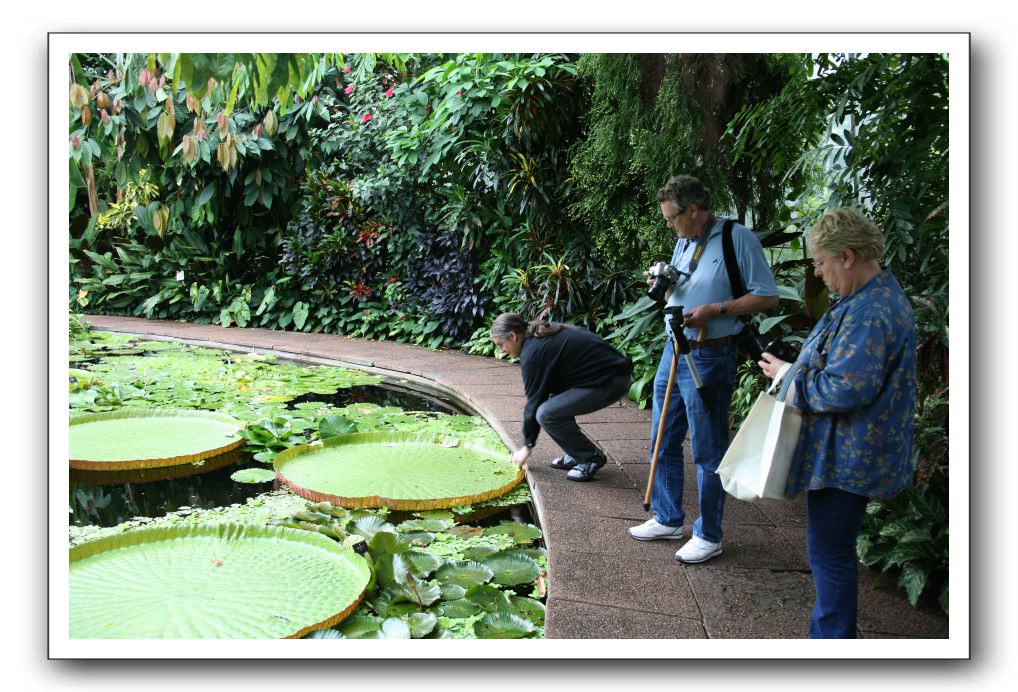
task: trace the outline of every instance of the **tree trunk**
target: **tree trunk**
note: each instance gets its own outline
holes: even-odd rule
[[[89,203],[90,214],[93,218],[98,215],[99,209],[97,193],[93,166],[85,166],[85,179]]]

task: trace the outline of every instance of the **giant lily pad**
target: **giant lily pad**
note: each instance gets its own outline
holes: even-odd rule
[[[70,637],[75,638],[290,638],[341,622],[361,602],[371,574],[365,559],[320,534],[281,527],[230,524],[134,530],[77,546],[70,551]]]
[[[70,468],[90,470],[116,470],[164,467],[190,463],[225,453],[242,445],[244,441],[238,433],[241,424],[232,417],[215,412],[167,409],[127,410],[74,416],[70,421]]]
[[[320,445],[301,445],[281,452],[274,460],[274,467],[281,480],[295,493],[304,497],[346,507],[387,507],[400,510],[437,509],[487,500],[507,493],[524,478],[524,472],[508,456],[480,446],[460,445],[457,441],[439,437],[409,434],[373,433],[357,433],[329,438]]]

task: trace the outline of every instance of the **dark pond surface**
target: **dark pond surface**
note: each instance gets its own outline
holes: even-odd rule
[[[183,507],[206,509],[245,503],[247,499],[279,487],[279,481],[255,484],[237,483],[229,477],[238,470],[247,467],[267,469],[272,467],[254,460],[248,455],[237,452],[206,460],[200,467],[189,465],[162,472],[157,469],[138,472],[113,472],[91,473],[80,471],[71,471],[69,491],[69,514],[72,525],[114,526],[135,517],[159,517]],[[463,414],[448,401],[422,395],[400,387],[397,383],[384,382],[378,385],[359,386],[343,389],[332,395],[304,395],[290,402],[290,406],[301,402],[318,401],[340,407],[356,403],[371,403],[380,406],[396,406],[406,411],[422,411],[455,414]],[[188,473],[193,475],[167,479],[166,474]]]

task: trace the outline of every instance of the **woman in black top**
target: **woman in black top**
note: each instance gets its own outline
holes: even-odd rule
[[[550,463],[555,469],[570,469],[567,478],[576,481],[589,481],[606,462],[605,456],[579,429],[574,417],[607,407],[626,394],[631,384],[632,364],[600,337],[581,327],[540,321],[528,322],[518,314],[504,313],[497,318],[491,328],[491,338],[502,352],[520,359],[525,393],[527,398],[523,418],[524,445],[511,456],[521,466],[528,458],[542,427],[566,454]]]

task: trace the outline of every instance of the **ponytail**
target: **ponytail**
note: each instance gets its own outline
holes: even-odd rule
[[[527,322],[521,315],[514,313],[503,313],[496,318],[492,325],[490,332],[491,338],[507,339],[513,333],[523,336],[540,338],[557,333],[570,325],[559,323],[555,323],[538,320]]]

